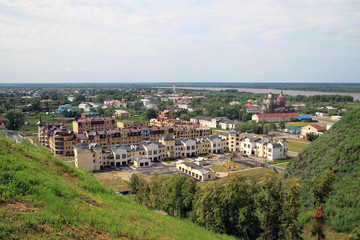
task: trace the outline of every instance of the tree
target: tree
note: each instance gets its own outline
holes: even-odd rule
[[[286,179],[284,185],[284,190],[282,196],[284,201],[283,210],[283,214],[281,217],[282,227],[279,234],[282,238],[287,239],[301,239],[301,230],[296,224],[299,212],[301,206],[299,196],[300,198],[300,186],[299,179],[291,180],[293,179]]]
[[[259,184],[261,188],[257,197],[256,201],[260,215],[261,223],[264,232],[262,235],[262,239],[301,239],[301,231],[296,225],[298,214],[300,209],[299,194],[300,185],[298,180],[286,180],[276,175],[271,175],[263,178]]]
[[[286,125],[284,121],[280,121],[279,124],[280,129],[283,130],[285,129],[285,125]]]
[[[308,141],[312,141],[316,140],[319,136],[312,132],[306,134],[306,138]]]
[[[135,200],[143,205],[147,206],[149,202],[149,186],[145,179],[139,175],[137,174],[132,174],[130,178],[129,186],[131,190],[131,191],[135,196]]]
[[[24,115],[20,112],[12,110],[8,110],[5,114],[5,118],[8,120],[7,124],[7,128],[10,130],[18,130],[24,123],[24,119],[25,121]]]
[[[319,177],[315,176],[312,179],[312,183],[315,185],[309,190],[312,194],[315,201],[316,210],[315,211],[313,217],[314,220],[311,232],[313,236],[317,236],[317,240],[325,239],[325,235],[323,231],[323,227],[325,224],[325,215],[323,210],[323,206],[326,202],[327,198],[333,189],[334,175],[333,171],[327,170],[324,175]]]
[[[157,113],[155,109],[151,108],[147,110],[146,111],[146,116],[148,120],[153,119],[151,118],[155,118],[157,117]]]
[[[169,215],[174,216],[186,217],[188,214],[188,212],[192,210],[192,202],[194,198],[196,191],[196,184],[193,178],[188,177],[183,175],[176,174],[171,176],[171,177],[167,179],[162,187],[163,208]]]
[[[149,200],[149,206],[154,209],[160,209],[162,205],[162,199],[163,199],[161,191],[162,186],[164,181],[164,177],[155,172],[152,177],[149,185],[150,189]]]
[[[264,135],[265,134],[269,134],[268,133],[271,129],[271,125],[266,123],[267,124],[264,124],[262,129],[264,130],[262,131]]]
[[[220,196],[221,197],[220,202],[221,211],[223,212],[223,216],[222,220],[224,228],[224,232],[227,234],[233,235],[241,239],[257,239],[260,235],[261,231],[259,219],[256,214],[256,206],[254,196],[257,192],[258,189],[256,185],[245,180],[245,178],[233,177],[224,185],[223,190]]]
[[[223,221],[224,213],[221,208],[221,197],[222,190],[221,183],[217,182],[210,182],[205,185],[196,201],[194,209],[195,213],[195,222],[200,225],[210,230],[217,232],[224,232],[224,228]]]

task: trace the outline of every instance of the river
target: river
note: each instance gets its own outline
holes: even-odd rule
[[[360,100],[360,93],[351,93],[331,92],[326,92],[312,91],[292,90],[283,90],[283,93],[289,95],[293,96],[300,95],[308,96],[319,95],[346,95],[351,96],[354,98],[354,102],[356,100]],[[263,93],[268,93],[269,91],[268,89],[245,88],[228,88],[208,87],[177,87],[175,88],[181,89],[202,90],[211,90],[215,91],[228,90],[232,90],[236,89],[240,92]],[[272,88],[271,92],[275,94],[280,94],[281,90],[273,89]],[[161,87],[164,88],[173,88],[171,87]]]

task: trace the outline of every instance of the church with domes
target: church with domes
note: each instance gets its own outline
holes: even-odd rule
[[[288,108],[286,106],[286,99],[284,95],[283,96],[283,91],[281,88],[281,92],[279,96],[275,99],[272,94],[270,90],[267,98],[264,99],[261,109],[261,114],[278,113],[286,113],[288,112]]]

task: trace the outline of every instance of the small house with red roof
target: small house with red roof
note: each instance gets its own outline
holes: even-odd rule
[[[323,134],[326,130],[326,128],[320,125],[308,125],[301,128],[301,136],[302,138],[306,138],[306,135],[309,133],[314,133],[314,134],[319,136]]]
[[[0,129],[6,129],[6,125],[8,123],[4,120],[1,120],[0,118]]]

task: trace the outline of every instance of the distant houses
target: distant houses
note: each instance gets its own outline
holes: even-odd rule
[[[200,126],[214,128],[218,128],[216,127],[220,126],[222,130],[223,128],[224,130],[228,129],[232,129],[241,124],[242,123],[236,120],[228,120],[227,117],[223,116],[224,117],[217,117],[213,118],[205,116],[197,116],[195,117],[190,118],[190,122],[194,123]]]

